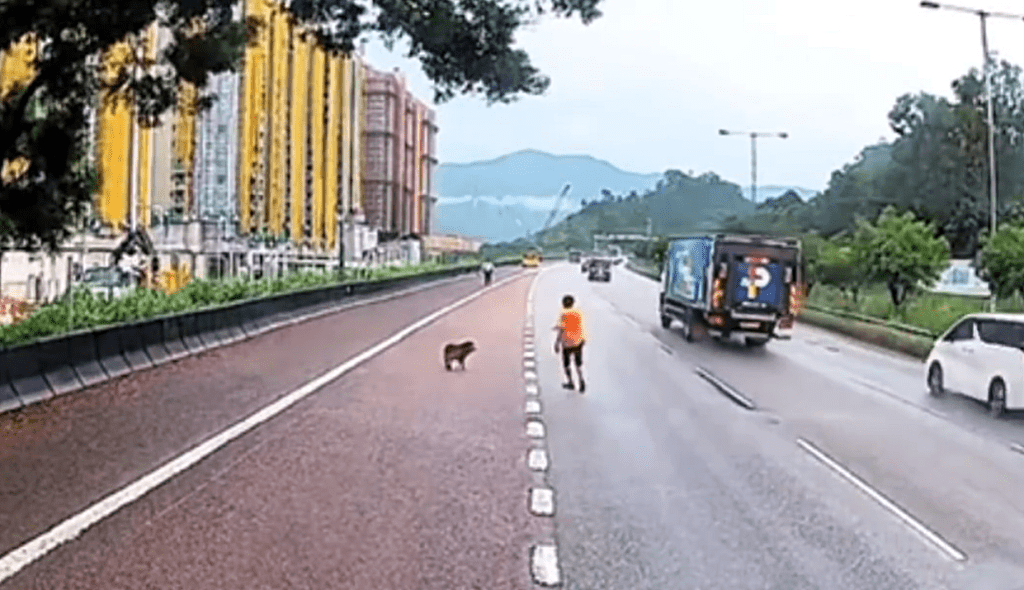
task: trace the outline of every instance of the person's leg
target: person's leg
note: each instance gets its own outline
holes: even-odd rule
[[[571,371],[571,353],[572,349],[564,346],[562,348],[562,356],[563,364],[566,380],[562,387],[568,389],[573,389],[575,388],[573,383]]]
[[[582,349],[583,345],[582,344],[574,350],[574,357],[576,368],[577,375],[580,386],[579,390],[581,392],[585,391],[585,384],[582,372]]]

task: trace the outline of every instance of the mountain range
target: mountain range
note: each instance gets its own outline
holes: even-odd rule
[[[478,236],[491,243],[510,241],[541,229],[558,204],[553,223],[581,209],[582,201],[599,200],[605,188],[617,195],[627,195],[632,191],[642,194],[656,186],[663,173],[635,173],[622,170],[607,162],[588,155],[556,155],[531,149],[519,151],[489,160],[459,164],[440,163],[437,170],[436,232]],[[758,187],[758,201],[780,195],[791,188],[806,200],[816,192],[798,187],[779,186]],[[566,184],[571,185],[569,194],[558,203],[558,195]],[[742,192],[749,200],[749,186]]]

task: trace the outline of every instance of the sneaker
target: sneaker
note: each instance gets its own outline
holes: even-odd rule
[[[580,393],[584,393],[585,391],[585,384],[583,380],[580,380],[580,384],[579,391]]]
[[[574,390],[575,388],[574,384],[570,381],[570,382],[563,383],[563,388],[566,389],[570,390]]]

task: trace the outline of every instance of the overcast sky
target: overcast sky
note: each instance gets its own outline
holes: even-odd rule
[[[557,154],[589,154],[632,172],[662,172],[669,167],[699,173],[710,170],[744,186],[750,183],[750,138],[717,135],[718,129],[787,131],[789,139],[758,139],[758,185],[785,184],[823,190],[832,171],[851,161],[863,146],[892,137],[886,115],[900,93],[924,91],[950,97],[950,82],[982,61],[979,18],[971,14],[921,8],[916,0],[867,0],[840,2],[829,0],[717,0],[706,2],[675,0],[603,0],[604,16],[586,27],[577,20],[548,18],[516,40],[552,82],[546,95],[525,98],[516,104],[487,107],[482,98],[461,97],[437,108],[440,129],[438,148],[441,162],[458,163],[491,158],[529,147]],[[1013,63],[1024,64],[1024,22],[992,18],[988,27],[990,48]],[[374,43],[368,47],[368,60],[378,68],[401,67],[415,93],[429,102],[433,95],[419,65]],[[964,6],[1024,14],[1024,4],[1018,0],[965,0]]]

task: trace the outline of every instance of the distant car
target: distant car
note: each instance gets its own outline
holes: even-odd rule
[[[576,263],[581,262],[581,252],[577,251],[570,251],[568,257],[570,263]]]
[[[597,280],[600,281],[609,282],[611,278],[611,265],[610,261],[604,260],[593,260],[589,268],[588,280],[593,281]]]
[[[945,332],[935,343],[924,364],[926,381],[931,394],[937,396],[949,391],[986,402],[992,415],[997,416],[1010,409],[1024,408],[1024,314],[990,313],[968,314]]]

